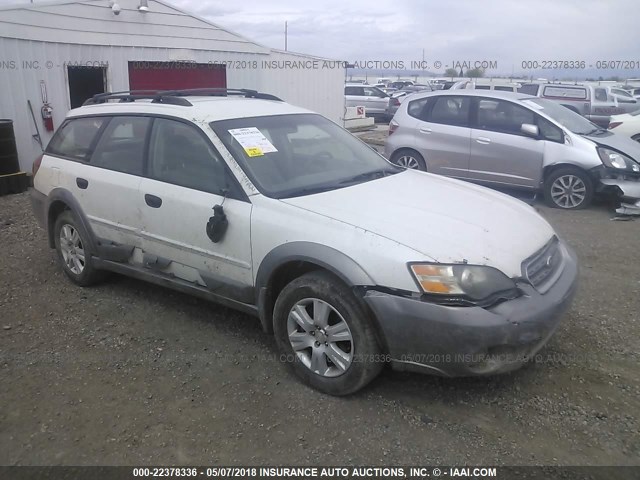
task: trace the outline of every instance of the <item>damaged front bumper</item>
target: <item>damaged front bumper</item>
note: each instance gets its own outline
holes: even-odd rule
[[[518,285],[523,294],[519,297],[488,308],[447,306],[428,302],[415,298],[399,296],[372,290],[366,292],[364,299],[375,315],[393,366],[396,370],[408,370],[450,376],[472,376],[496,374],[517,369],[532,358],[545,344],[556,330],[562,315],[569,307],[577,289],[578,266],[575,254],[568,246],[564,245],[563,271],[550,289],[543,294],[523,282]]]
[[[598,191],[610,194],[619,200],[621,206],[615,211],[619,214],[626,215],[640,215],[640,174],[632,173],[620,173],[611,169],[600,167],[596,172],[599,185]]]

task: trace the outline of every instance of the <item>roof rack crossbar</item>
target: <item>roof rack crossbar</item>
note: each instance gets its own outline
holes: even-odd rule
[[[201,88],[197,89],[182,89],[158,91],[150,90],[137,90],[110,92],[97,94],[84,102],[83,105],[101,104],[105,103],[109,100],[119,100],[119,102],[135,102],[136,100],[149,99],[154,103],[159,103],[184,106],[192,106],[193,104],[183,97],[194,96],[226,96],[235,95],[250,98],[279,101],[282,101],[279,97],[249,89],[206,88]]]

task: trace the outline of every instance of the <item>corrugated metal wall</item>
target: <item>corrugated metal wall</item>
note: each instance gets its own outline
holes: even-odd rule
[[[41,99],[40,86],[41,79],[45,82],[49,102],[53,108],[54,124],[57,128],[70,108],[66,63],[88,62],[107,66],[107,86],[110,91],[128,90],[128,61],[164,61],[187,60],[199,63],[234,61],[234,65],[227,68],[227,84],[229,88],[251,88],[275,94],[290,103],[321,113],[337,123],[342,124],[344,109],[343,88],[346,70],[334,64],[323,66],[321,58],[319,68],[287,68],[280,62],[297,60],[314,59],[307,56],[275,51],[269,54],[161,48],[85,45],[43,42],[8,38],[0,38],[0,76],[0,117],[12,119],[14,123],[21,167],[25,171],[30,170],[33,161],[40,153],[40,148],[32,136],[36,132],[27,109],[27,99],[31,100],[44,144],[48,143],[51,135],[45,133],[40,116]],[[262,68],[266,61],[275,61],[274,68]],[[240,62],[251,62],[249,66]]]

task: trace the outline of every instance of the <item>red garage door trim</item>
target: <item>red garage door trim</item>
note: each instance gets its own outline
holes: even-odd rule
[[[226,70],[224,65],[197,64],[193,63],[176,64],[176,62],[155,62],[137,61],[128,63],[129,79],[129,90],[162,90],[208,88],[226,88]]]

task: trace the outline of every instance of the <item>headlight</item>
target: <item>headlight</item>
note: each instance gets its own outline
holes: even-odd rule
[[[445,297],[455,300],[456,298],[474,303],[480,303],[484,300],[489,300],[495,297],[506,298],[515,298],[518,294],[515,283],[500,271],[492,267],[475,265],[459,264],[432,264],[420,263],[418,264],[410,264],[410,269],[416,281],[424,293],[440,297]]]
[[[619,152],[606,148],[598,147],[597,150],[602,162],[608,167],[623,170],[629,170],[635,172],[640,172],[640,165],[629,157]]]

